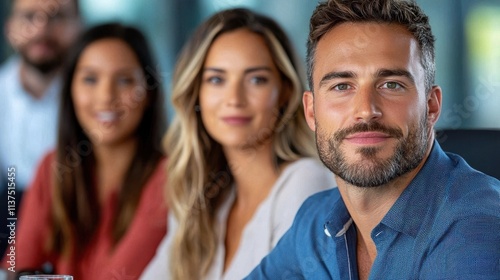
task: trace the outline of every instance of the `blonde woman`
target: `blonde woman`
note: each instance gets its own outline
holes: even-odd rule
[[[303,88],[290,44],[284,32],[273,20],[244,9],[233,9],[217,13],[200,26],[183,51],[175,69],[172,99],[177,115],[164,141],[170,159],[168,167],[168,196],[172,213],[169,217],[169,233],[158,250],[155,258],[143,274],[142,279],[242,279],[268,254],[291,224],[298,208],[309,195],[335,185],[333,177],[315,158],[314,142],[305,121],[301,101]]]

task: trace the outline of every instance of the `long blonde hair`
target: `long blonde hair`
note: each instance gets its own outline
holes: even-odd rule
[[[176,65],[173,78],[172,101],[176,114],[165,138],[164,144],[169,157],[167,193],[170,208],[178,222],[178,227],[170,253],[171,257],[170,270],[174,279],[200,279],[207,273],[216,251],[217,241],[214,226],[214,218],[217,207],[232,185],[233,179],[221,146],[208,135],[203,125],[197,108],[202,71],[207,53],[211,45],[219,35],[231,31],[244,28],[263,37],[280,72],[288,99],[276,113],[278,117],[277,124],[266,133],[272,134],[274,157],[277,165],[282,162],[295,160],[307,156],[315,156],[316,152],[314,146],[313,135],[305,122],[301,100],[304,88],[299,74],[300,70],[290,43],[285,33],[275,21],[246,9],[230,9],[215,14],[201,25],[184,48]]]

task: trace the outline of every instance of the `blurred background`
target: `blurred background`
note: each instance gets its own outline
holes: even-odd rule
[[[437,128],[493,128],[500,129],[500,0],[416,0],[429,16],[436,39],[436,62],[437,66],[436,83],[443,88],[443,109]],[[145,32],[156,54],[159,72],[165,83],[166,100],[170,98],[169,91],[172,69],[179,51],[196,26],[213,13],[222,9],[234,7],[247,7],[273,17],[284,27],[294,42],[297,52],[304,62],[306,49],[305,44],[309,26],[309,18],[318,1],[312,0],[134,0],[80,0],[83,17],[87,27],[112,20],[134,25]],[[0,63],[13,52],[2,35],[0,39]],[[7,13],[6,6],[8,1],[1,1],[0,21],[3,27]],[[169,107],[169,114],[173,113]]]

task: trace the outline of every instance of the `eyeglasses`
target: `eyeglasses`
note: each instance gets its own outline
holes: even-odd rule
[[[32,11],[28,12],[16,12],[13,14],[13,18],[18,21],[22,25],[35,25],[39,26],[47,24],[48,25],[61,25],[66,24],[71,21],[75,21],[77,17],[75,14],[71,14],[63,11],[60,11],[52,15],[46,13],[41,11]]]

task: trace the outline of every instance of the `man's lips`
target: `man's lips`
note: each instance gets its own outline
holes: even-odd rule
[[[393,137],[385,133],[379,132],[357,132],[359,133],[355,133],[348,135],[345,139],[345,140],[351,143],[358,144],[376,144],[385,141],[389,138]]]

